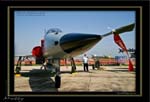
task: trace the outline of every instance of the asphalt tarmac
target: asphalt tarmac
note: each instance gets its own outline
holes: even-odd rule
[[[51,77],[51,76],[48,71],[42,70],[41,71],[40,66],[22,66],[21,75],[15,75],[14,82],[14,91],[17,92],[135,92],[136,90],[136,73],[135,71],[129,72],[128,70],[128,66],[101,66],[101,70],[96,70],[98,69],[93,70],[91,66],[89,68],[89,72],[84,72],[82,66],[77,66],[77,70],[75,73],[71,74],[71,68],[70,66],[66,67],[67,66],[61,66],[61,87],[59,88],[55,88],[55,84],[54,77]]]

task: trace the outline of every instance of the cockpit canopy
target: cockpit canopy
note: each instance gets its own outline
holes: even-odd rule
[[[48,34],[52,34],[50,33],[54,34],[58,34],[62,32],[59,28],[51,28],[45,33]]]

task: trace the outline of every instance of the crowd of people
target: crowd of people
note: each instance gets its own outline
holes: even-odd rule
[[[89,59],[87,55],[85,53],[82,59],[83,63],[83,69],[85,72],[89,72],[89,64],[88,63]],[[47,67],[47,66],[49,62],[47,58],[43,63],[41,67],[42,70],[44,68],[46,71]],[[94,62],[95,60],[95,64],[92,65],[93,71],[95,68],[96,66],[98,68],[100,64],[98,63],[100,62],[95,59]]]

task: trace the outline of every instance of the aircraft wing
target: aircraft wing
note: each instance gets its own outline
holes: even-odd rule
[[[32,55],[18,55],[14,57],[21,57],[19,56],[24,57],[35,57]]]
[[[101,36],[103,37],[110,36],[108,35],[115,34],[120,34],[126,32],[132,31],[134,29],[135,23],[134,23],[124,26],[121,27],[111,31],[112,32],[107,33]]]

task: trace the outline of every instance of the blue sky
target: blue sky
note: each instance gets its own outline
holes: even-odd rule
[[[69,33],[78,32],[76,33],[81,33],[98,34],[102,35],[111,31],[112,30],[107,28],[109,27],[113,29],[126,25],[130,24],[135,22],[135,11],[15,11],[15,20],[14,18],[15,26],[15,43],[14,41],[15,47],[15,55],[31,55],[32,48],[38,45],[40,45],[40,41],[44,36],[44,30],[47,30],[51,28],[58,28],[62,30],[64,34]],[[112,35],[103,39],[98,43],[90,50],[86,54],[91,55],[95,54],[101,56],[106,55],[110,56],[123,55],[118,53],[118,45],[116,45],[113,39],[113,35]],[[131,32],[127,32],[120,35],[122,39],[126,45],[127,48],[135,48],[135,29]]]

